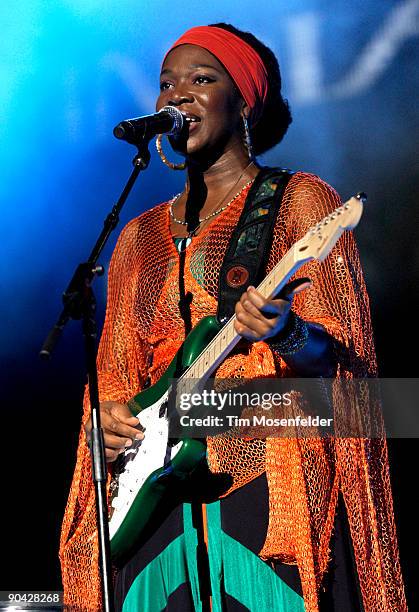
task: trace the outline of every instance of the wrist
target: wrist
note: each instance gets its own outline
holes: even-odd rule
[[[266,340],[269,347],[280,355],[282,356],[294,354],[301,350],[307,343],[309,334],[309,328],[307,322],[292,311],[289,312],[289,318],[284,328],[276,335]]]

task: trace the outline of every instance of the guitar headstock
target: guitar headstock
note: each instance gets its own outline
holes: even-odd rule
[[[294,257],[295,261],[313,259],[324,260],[344,231],[353,229],[358,223],[362,215],[363,209],[363,204],[366,198],[365,194],[359,194],[358,196],[354,196],[323,219],[309,230],[304,237],[297,242],[294,247]]]

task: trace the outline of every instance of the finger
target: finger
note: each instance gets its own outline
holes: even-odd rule
[[[282,315],[282,307],[280,303],[276,303],[272,300],[267,300],[253,287],[249,287],[248,292],[248,300],[244,299],[243,302],[248,301],[250,304],[247,311],[263,321]],[[254,308],[258,313],[256,316]]]
[[[258,317],[265,322],[266,320],[270,320],[274,322],[273,324],[281,317],[287,314],[290,307],[290,303],[288,300],[280,299],[273,299],[267,300],[262,298],[263,302],[263,306],[261,306],[259,311],[261,316]],[[262,302],[258,297],[263,297],[255,290],[251,292],[250,298],[254,304],[256,303],[261,304]]]
[[[131,412],[127,405],[123,404],[119,404],[111,401],[108,412],[111,414],[117,419],[122,422],[130,424],[134,423],[138,423],[139,421],[138,417],[134,416]]]
[[[262,308],[266,303],[267,301],[259,291],[253,286],[249,286],[246,293],[247,293],[247,297],[251,302],[253,304],[258,308]]]
[[[247,314],[250,314],[264,323],[268,320],[273,320],[284,314],[288,306],[288,302],[284,300],[264,300],[264,304],[262,307],[258,307],[249,299],[243,302],[244,310]],[[256,297],[250,299],[255,299],[259,302]]]
[[[294,289],[290,295],[293,297],[299,293],[303,291],[312,287],[312,282],[307,282],[300,285],[300,286]]]
[[[137,419],[137,416],[133,415],[128,405],[112,401],[105,401],[100,403],[101,413],[105,413],[112,414],[116,418],[121,421],[125,422],[129,421],[134,422],[133,419]]]
[[[250,287],[249,297],[252,302],[260,311],[264,320],[269,319],[277,318],[282,316],[288,312],[290,305],[289,300],[279,298],[267,300],[253,287]]]
[[[143,435],[140,429],[122,423],[109,414],[104,413],[102,416],[102,428],[106,431],[124,437],[134,439],[142,439]]]
[[[287,323],[288,317],[291,307],[291,302],[281,299],[277,300],[270,300],[266,302],[263,311],[259,311],[260,316],[255,317],[249,312],[245,310],[238,304],[236,308],[236,318],[237,326],[235,326],[236,332],[248,340],[257,341],[266,339],[276,334],[284,328]],[[266,311],[268,308],[274,315],[270,316]]]
[[[298,294],[299,292],[309,288],[312,286],[312,282],[310,278],[306,277],[295,279],[287,283],[282,289],[278,295],[276,299],[284,299],[290,301],[294,295]]]
[[[262,334],[269,332],[273,328],[275,324],[275,319],[266,319],[260,311],[257,317],[254,316],[250,313],[244,310],[239,310],[236,315],[236,319],[239,323],[244,325],[252,329],[257,333]]]
[[[118,457],[121,451],[115,450],[113,450],[105,448],[105,453],[106,461],[107,463],[111,463],[115,461]]]
[[[133,445],[133,439],[106,433],[104,433],[104,442],[106,448],[116,449],[127,448]],[[144,436],[142,433],[142,439]]]
[[[132,416],[130,417],[121,417],[116,419],[125,424],[131,427],[137,427],[141,428],[141,425],[138,417]]]
[[[243,314],[247,314],[259,319],[259,320],[263,320],[263,315],[259,308],[258,308],[248,299],[246,298],[241,301],[237,302],[236,307],[236,316],[242,316]]]
[[[261,339],[261,335],[257,333],[252,329],[236,320],[234,324],[235,331],[243,337],[248,340],[253,341],[257,341]]]
[[[275,321],[266,319],[260,320],[253,317],[253,316],[243,312],[236,318],[235,327],[236,332],[248,339],[252,339],[253,341],[261,339],[262,337],[266,337],[272,334],[272,330],[275,325]]]

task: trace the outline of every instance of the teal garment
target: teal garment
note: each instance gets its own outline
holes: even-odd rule
[[[305,612],[303,599],[289,587],[285,583],[270,567],[255,554],[222,530],[221,524],[220,501],[207,504],[208,548],[213,612],[222,612],[221,592],[228,594],[252,612]],[[189,583],[196,612],[202,611],[199,595],[199,585],[196,561],[197,533],[192,523],[191,504],[183,504],[183,519],[184,532],[173,541],[139,573],[133,582],[124,600],[122,612],[159,612],[164,609],[171,594],[183,583]]]
[[[197,252],[195,256],[194,266],[190,269],[193,276],[200,286],[203,287],[203,273],[205,260],[205,256],[204,252]],[[179,238],[173,238],[176,247],[179,252],[180,249],[181,241],[185,239],[177,237]],[[191,244],[191,239],[187,237],[186,248]]]

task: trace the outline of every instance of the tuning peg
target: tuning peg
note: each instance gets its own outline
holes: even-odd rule
[[[365,204],[367,200],[367,194],[364,192],[360,192],[356,194],[356,198],[360,200],[363,204]]]

